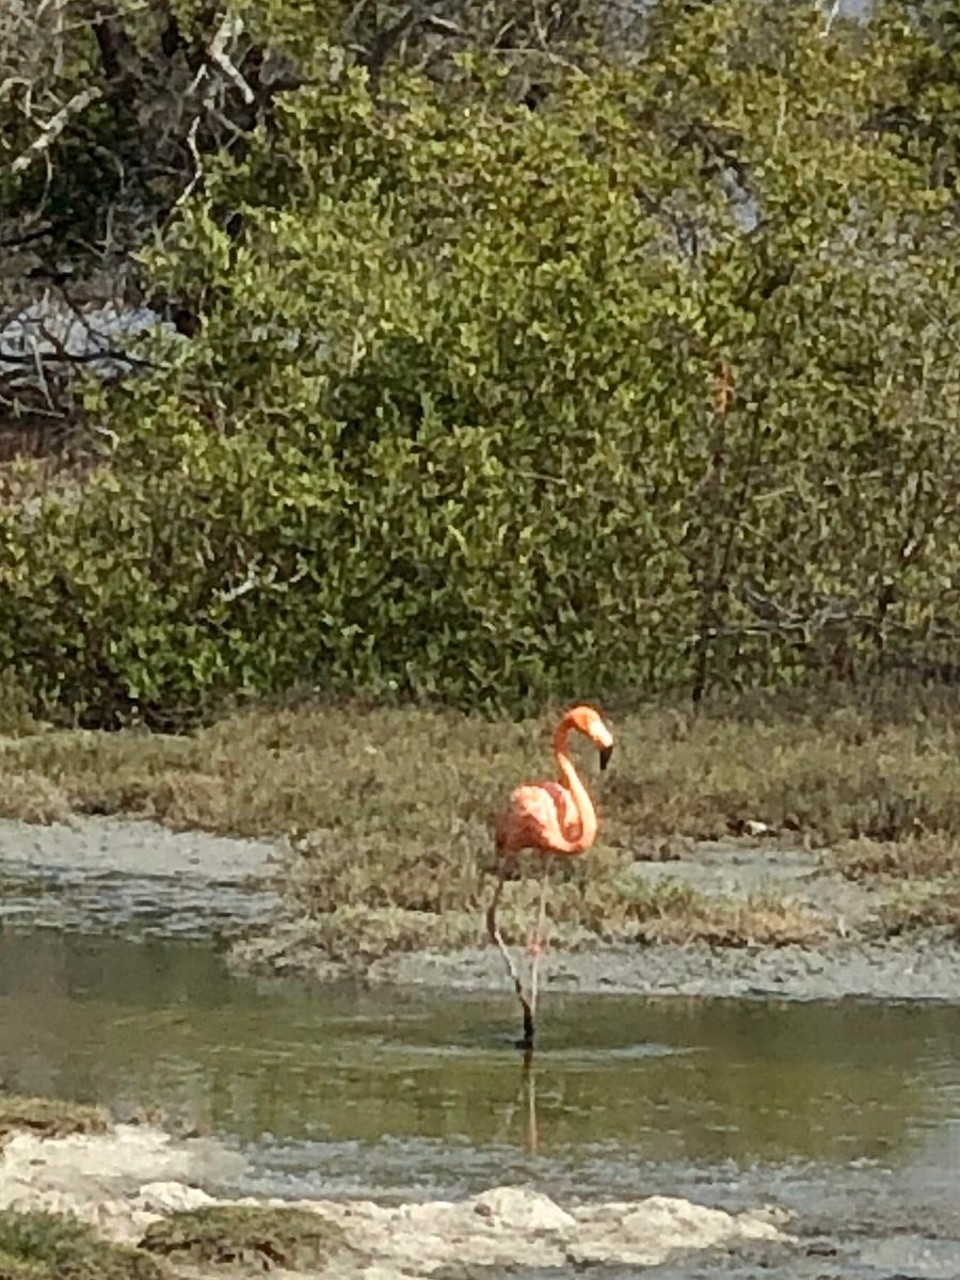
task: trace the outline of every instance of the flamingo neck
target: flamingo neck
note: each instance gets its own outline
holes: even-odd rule
[[[592,845],[597,833],[597,820],[595,808],[588,792],[577,772],[567,749],[567,741],[571,726],[565,720],[559,726],[554,736],[553,747],[560,781],[571,794],[579,816],[580,824],[580,833],[570,841],[570,852],[583,852]]]

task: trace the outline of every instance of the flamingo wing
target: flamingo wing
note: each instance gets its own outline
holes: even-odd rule
[[[512,792],[507,807],[498,824],[498,842],[504,850],[516,851],[526,848],[539,849],[561,853],[570,851],[580,834],[580,818],[572,795],[562,784],[552,780],[539,783],[523,785]]]

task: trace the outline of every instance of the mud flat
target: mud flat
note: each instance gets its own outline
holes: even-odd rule
[[[91,932],[119,930],[138,936],[205,938],[214,934],[228,938],[273,919],[280,906],[278,878],[282,856],[279,847],[268,842],[232,839],[200,832],[175,832],[153,822],[93,817],[45,825],[0,819],[0,923],[26,927],[50,927]]]
[[[813,947],[739,948],[662,944],[646,948],[596,945],[589,951],[549,953],[542,967],[541,989],[563,992],[743,998],[751,996],[801,1000],[833,1000],[851,997],[872,999],[960,1001],[960,950],[949,937],[931,935],[919,940],[872,943],[850,938]],[[309,929],[291,924],[278,927],[268,935],[239,940],[232,952],[233,962],[240,968],[335,980],[354,974],[367,982],[476,991],[505,990],[505,976],[499,955],[484,947],[448,953],[406,953],[366,963],[332,961],[324,952],[311,950]]]
[[[485,945],[451,952],[410,951],[370,960],[362,956],[334,957],[318,944],[310,922],[290,917],[281,893],[287,853],[279,842],[232,839],[196,831],[175,832],[149,821],[86,817],[69,824],[36,825],[13,820],[0,820],[0,922],[21,927],[54,927],[86,932],[119,932],[136,937],[223,938],[229,945],[232,964],[238,969],[335,980],[352,977],[371,983],[481,991],[503,989],[502,960]],[[669,883],[735,902],[767,893],[811,913],[820,924],[820,940],[809,945],[607,944],[591,940],[580,947],[549,952],[543,970],[547,991],[721,997],[767,996],[803,1000],[854,997],[901,1000],[960,1000],[960,948],[953,928],[928,929],[897,938],[877,938],[878,918],[891,891],[882,886],[853,882],[826,868],[822,857],[811,851],[732,843],[696,844],[681,858],[666,862],[637,862],[634,873],[651,884]]]
[[[819,924],[820,940],[806,945],[712,945],[704,943],[606,944],[592,940],[578,948],[548,952],[542,971],[546,988],[564,992],[722,997],[771,996],[783,999],[813,1000],[852,997],[892,1000],[960,1000],[960,949],[953,926],[916,931],[905,936],[879,938],[880,914],[894,891],[887,887],[850,881],[828,868],[819,854],[806,850],[732,844],[696,844],[684,858],[666,862],[637,862],[634,873],[652,884],[670,883],[737,903],[766,893],[810,913]],[[334,960],[314,942],[309,924],[276,916],[266,931],[256,931],[234,943],[233,960],[242,967],[332,979],[352,973],[367,982],[439,987],[462,991],[504,989],[504,971],[495,949],[483,946],[451,952],[405,952],[370,961],[355,959]]]
[[[743,998],[751,996],[806,1000],[833,1000],[848,997],[893,1000],[929,1000],[960,1001],[960,955],[954,942],[929,939],[922,942],[869,944],[847,941],[816,948],[717,949],[706,946],[659,945],[648,949],[598,948],[596,952],[558,954],[544,964],[546,989],[567,992]],[[479,950],[447,955],[403,955],[376,962],[366,972],[369,981],[440,986],[463,990],[503,988],[504,976],[499,958]],[[239,954],[249,953],[249,946],[243,946]]]

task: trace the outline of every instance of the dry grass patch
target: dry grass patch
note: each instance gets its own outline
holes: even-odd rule
[[[94,1134],[106,1132],[112,1122],[109,1114],[102,1108],[56,1099],[0,1094],[0,1147],[17,1133],[27,1131],[41,1138],[56,1138],[76,1134]]]
[[[868,881],[883,879],[927,880],[960,875],[960,838],[952,833],[935,831],[927,834],[909,836],[901,841],[877,841],[864,838],[842,842],[831,852],[830,861],[841,873],[851,880]]]
[[[345,1247],[345,1236],[341,1227],[321,1214],[307,1209],[223,1205],[178,1213],[149,1227],[140,1245],[142,1249],[168,1257],[172,1262],[203,1267],[226,1267],[258,1272],[278,1269],[314,1273]]]
[[[719,838],[749,819],[760,819],[777,828],[801,833],[821,845],[854,836],[893,841],[931,829],[960,833],[960,763],[956,719],[944,711],[923,719],[879,719],[844,706],[818,715],[766,714],[765,718],[707,716],[695,721],[660,711],[632,717],[621,727],[630,742],[610,776],[607,794],[608,838],[631,842],[639,836],[679,831],[694,837]]]
[[[852,881],[885,885],[890,896],[878,909],[878,932],[887,937],[946,927],[956,930],[960,940],[960,839],[951,833],[934,831],[897,841],[852,840],[842,843],[829,853],[829,863]]]
[[[752,895],[741,901],[691,893],[689,899],[663,905],[651,903],[650,915],[640,923],[637,938],[640,942],[682,944],[698,942],[720,947],[809,945],[823,940],[826,932],[823,919],[802,905],[767,894]]]
[[[174,826],[250,836],[287,835],[299,851],[290,873],[290,895],[297,908],[321,922],[332,952],[474,942],[492,884],[490,816],[516,782],[553,774],[549,742],[555,714],[519,722],[495,722],[450,711],[415,708],[372,709],[348,704],[253,711],[228,718],[191,736],[47,732],[6,739],[0,747],[0,791],[7,791],[6,812],[42,821],[59,812],[140,814]],[[559,936],[580,937],[704,936],[718,940],[805,937],[814,926],[787,905],[667,905],[662,890],[642,906],[630,865],[670,837],[719,838],[756,818],[818,846],[853,840],[840,857],[846,873],[867,878],[890,873],[886,858],[910,868],[944,859],[960,835],[959,700],[945,694],[937,698],[817,705],[812,700],[710,709],[694,720],[687,712],[655,707],[608,715],[618,738],[612,769],[600,777],[592,749],[575,745],[604,822],[597,850],[556,870],[551,901]],[[525,931],[533,888],[524,888],[505,909],[505,927]]]
[[[960,876],[947,881],[933,881],[920,884],[904,884],[894,898],[881,907],[879,914],[881,932],[887,937],[898,936],[910,933],[948,928],[954,932],[956,939],[960,942]]]
[[[607,851],[595,858],[552,866],[548,905],[550,944],[570,951],[597,943],[704,942],[719,946],[806,944],[823,937],[823,921],[802,905],[770,895],[756,895],[740,900],[703,894],[686,885],[648,884],[631,872],[631,860]],[[294,874],[302,879],[297,895],[306,914],[314,921],[311,940],[333,959],[376,959],[388,954],[425,948],[444,950],[486,944],[485,911],[493,891],[494,877],[478,870],[455,884],[444,884],[435,876],[420,877],[410,868],[400,875],[401,885],[384,884],[367,868],[352,868],[350,889],[315,865],[309,870],[300,863]],[[521,861],[521,875],[506,886],[497,915],[504,941],[513,946],[525,946],[538,908],[539,868],[526,858]]]
[[[38,824],[68,823],[74,820],[73,810],[68,798],[60,788],[41,773],[30,769],[20,772],[12,770],[4,773],[2,790],[0,794],[0,818],[10,818]]]
[[[374,710],[349,706],[247,712],[188,736],[54,731],[5,739],[0,747],[0,782],[15,775],[46,778],[78,812],[143,814],[171,823],[243,835],[317,831],[447,838],[477,820],[484,829],[487,815],[516,780],[552,774],[549,737],[555,714],[521,722],[493,721],[452,712],[411,708]],[[719,837],[754,817],[822,842],[861,837],[890,841],[934,830],[960,835],[960,754],[953,702],[915,716],[840,706],[817,713],[765,708],[748,716],[718,711],[693,719],[688,713],[654,708],[610,716],[619,740],[612,769],[600,780],[590,750],[582,757],[604,814],[606,843],[623,847],[677,832],[694,837]]]

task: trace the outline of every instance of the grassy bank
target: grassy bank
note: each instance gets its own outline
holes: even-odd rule
[[[288,873],[291,902],[316,920],[317,936],[333,955],[467,944],[482,940],[482,912],[493,884],[489,816],[516,781],[550,775],[549,716],[518,722],[495,722],[439,710],[340,707],[257,710],[228,718],[191,736],[31,730],[5,738],[0,749],[0,814],[36,822],[67,821],[84,814],[134,814],[172,826],[248,836],[286,836],[296,851]],[[632,870],[638,860],[682,856],[687,840],[731,836],[753,821],[765,822],[786,839],[824,849],[824,859],[853,880],[902,880],[903,891],[886,922],[895,931],[953,918],[960,846],[960,761],[955,698],[942,694],[924,700],[874,697],[864,706],[846,698],[818,708],[807,700],[718,708],[694,718],[687,711],[650,707],[611,715],[618,742],[612,770],[600,776],[591,750],[580,756],[603,817],[602,835],[591,856],[554,867],[551,903],[555,940],[572,946],[597,939],[678,940],[701,938],[720,943],[808,941],[818,936],[818,922],[794,905],[768,897],[735,902],[668,885],[650,889]],[[534,906],[534,883],[509,886],[502,916],[506,934],[522,938]]]

